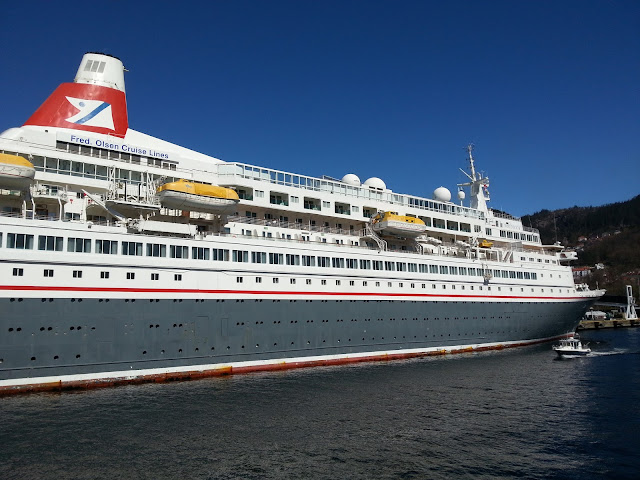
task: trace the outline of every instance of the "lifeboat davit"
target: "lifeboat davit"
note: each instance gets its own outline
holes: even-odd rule
[[[405,237],[416,237],[422,235],[426,230],[426,225],[422,220],[414,217],[398,215],[391,212],[381,212],[372,218],[372,227],[374,231],[384,235],[393,235]]]
[[[33,164],[24,158],[20,156],[0,153],[0,188],[17,189],[25,189],[29,184],[33,182],[35,174],[35,169]]]
[[[162,205],[168,208],[210,213],[218,213],[218,214],[231,212],[239,201],[238,195],[233,189],[217,186],[187,181],[182,179],[175,182],[166,183],[158,187],[157,194]]]

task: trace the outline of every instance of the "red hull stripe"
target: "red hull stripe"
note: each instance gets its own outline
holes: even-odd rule
[[[132,377],[108,378],[109,373],[105,371],[105,378],[86,380],[62,380],[43,383],[36,383],[20,385],[10,385],[0,387],[0,396],[47,391],[57,391],[99,388],[124,385],[150,383],[159,383],[171,381],[183,381],[236,374],[246,374],[256,372],[274,371],[323,366],[334,366],[355,363],[398,360],[405,359],[496,350],[531,345],[546,342],[553,339],[567,337],[563,335],[557,337],[506,344],[484,345],[432,350],[427,352],[389,353],[374,354],[351,357],[319,359],[315,360],[284,361],[276,363],[241,366],[221,366],[203,370],[195,369],[191,371],[154,374],[143,374]]]
[[[202,294],[237,295],[262,295],[293,296],[347,296],[370,297],[401,297],[424,298],[446,298],[469,299],[514,299],[537,300],[581,300],[585,297],[529,296],[497,295],[440,294],[406,293],[347,292],[291,291],[238,290],[185,289],[141,288],[103,287],[59,286],[0,285],[0,291],[31,291],[54,292],[83,292],[126,293],[158,293]]]

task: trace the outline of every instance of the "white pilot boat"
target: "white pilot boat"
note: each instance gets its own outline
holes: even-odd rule
[[[552,348],[560,357],[565,356],[584,356],[590,353],[591,349],[585,344],[583,345],[578,335],[577,335],[560,340],[558,345],[554,345]]]

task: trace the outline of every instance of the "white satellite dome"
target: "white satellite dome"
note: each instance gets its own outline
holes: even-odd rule
[[[364,186],[370,186],[368,187],[380,190],[386,190],[386,185],[384,181],[379,178],[375,177],[371,177],[364,182]]]
[[[361,182],[358,176],[350,173],[343,176],[341,181],[349,185],[356,186],[360,186]]]
[[[451,192],[446,188],[441,186],[434,190],[433,194],[433,198],[438,201],[445,202],[450,202],[451,198]]]
[[[462,201],[463,200],[466,198],[466,195],[464,191],[463,190],[459,190],[457,196],[458,194],[458,199]]]

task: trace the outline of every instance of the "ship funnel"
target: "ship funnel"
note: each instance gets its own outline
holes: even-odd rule
[[[115,57],[109,55],[98,53],[89,52],[84,54],[76,75],[74,82],[78,83],[103,86],[115,89],[125,93],[124,72],[124,67],[122,61]]]

